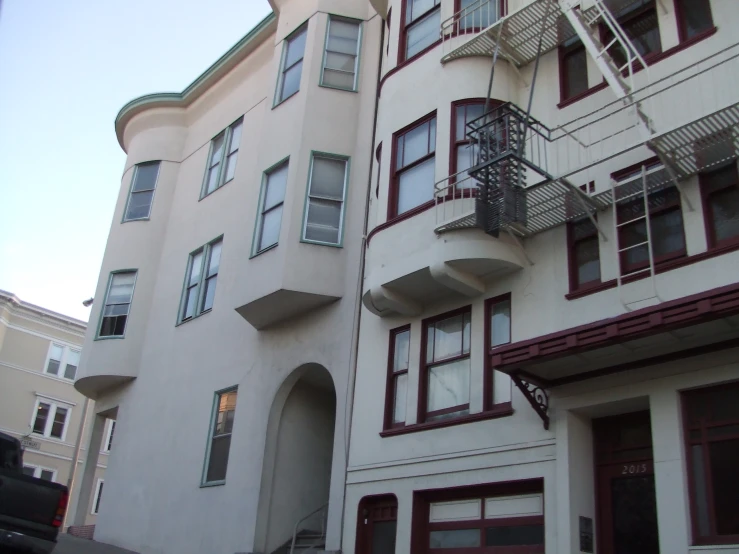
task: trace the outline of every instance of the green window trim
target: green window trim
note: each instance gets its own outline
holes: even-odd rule
[[[122,216],[121,223],[136,221],[148,221],[150,217],[155,195],[156,187],[161,170],[161,160],[151,160],[153,161],[142,162],[135,164]],[[148,210],[146,215],[142,217],[129,217],[128,211],[131,206],[131,200],[134,194],[139,195],[143,195],[149,192],[151,193],[151,197],[149,201]],[[156,164],[156,175],[154,178],[153,183],[150,189],[134,190],[141,166],[152,166]]]
[[[218,133],[210,142],[209,148],[200,196],[200,200],[212,194],[234,179],[237,164],[241,138],[243,130],[243,124],[244,116],[242,115],[225,129]],[[218,159],[214,159],[214,146],[222,139]],[[209,185],[212,181],[214,187],[209,191]],[[229,178],[228,168],[233,168]],[[212,173],[215,172],[215,178],[211,180]],[[236,143],[234,148],[234,137],[236,137]]]
[[[128,320],[130,317],[138,274],[138,268],[128,268],[111,271],[109,274],[106,286],[106,290],[103,303],[99,313],[95,336],[95,340],[125,339],[125,332],[128,327]],[[114,276],[120,274],[126,273],[134,273],[134,278],[131,292],[131,296],[126,315],[126,321],[124,325],[123,333],[119,335],[101,335],[101,331],[105,315],[105,309],[108,302],[109,295]]]
[[[273,109],[297,94],[300,90],[300,83],[302,79],[302,66],[305,55],[305,50],[309,21],[306,21],[283,40],[283,45],[273,103]],[[297,80],[297,88],[288,94],[283,96],[283,88],[285,80],[285,74],[289,71],[299,66],[294,72],[299,73]],[[302,51],[300,58],[293,61],[286,68],[287,62],[288,50],[293,41],[302,39],[303,40]]]
[[[178,326],[212,311],[217,287],[217,278],[219,274],[224,235],[221,235],[189,253],[179,306],[176,325]],[[214,270],[212,266],[214,250],[217,254],[217,265]],[[192,272],[196,265],[198,269],[196,274]],[[193,282],[195,274],[198,278]],[[209,296],[208,292],[212,292],[212,296]],[[191,307],[193,312],[188,312]],[[210,299],[210,305],[207,304]]]
[[[236,406],[238,402],[238,385],[234,385],[214,392],[208,427],[207,439],[200,485],[201,488],[222,485],[226,483],[225,474],[223,479],[218,479],[208,480],[208,471],[210,466],[213,440],[214,439],[220,400],[222,395],[234,392],[236,393],[236,398],[234,402],[234,415]],[[226,467],[224,471],[227,471],[228,459],[228,453],[230,453],[230,438],[233,433],[232,428],[229,432],[229,445],[225,463]]]
[[[280,233],[282,224],[282,213],[281,213],[275,242],[260,248],[259,247],[262,240],[263,224],[264,215],[269,212],[278,209],[282,209],[287,193],[287,183],[289,179],[290,158],[288,155],[265,170],[262,175],[257,212],[253,234],[250,258],[254,257],[278,246]],[[266,195],[270,176],[283,168],[284,167],[286,172],[285,179],[285,188],[281,202],[273,205],[265,209]]]
[[[311,156],[308,173],[301,231],[301,242],[326,246],[339,247],[343,247],[343,239],[345,223],[346,201],[348,191],[351,160],[349,156],[317,151],[311,151]],[[307,238],[307,233],[310,204],[312,198],[318,201],[339,202],[336,198],[330,198],[317,194],[311,195],[315,158],[320,158],[331,160],[344,162],[344,169],[343,188],[340,201],[341,203],[338,232],[336,242],[325,241]]]
[[[323,54],[319,78],[319,86],[321,87],[350,92],[358,92],[359,73],[363,34],[363,21],[361,20],[339,16],[329,14],[326,28],[323,51]],[[350,74],[350,71],[340,70],[336,68],[327,68],[327,58],[329,53],[341,55],[350,55],[342,52],[329,52],[329,41],[332,21],[348,23],[357,25],[358,29],[357,40],[357,46],[355,55],[354,74],[354,79],[351,87],[345,87],[332,84],[325,82],[325,74],[326,70]]]

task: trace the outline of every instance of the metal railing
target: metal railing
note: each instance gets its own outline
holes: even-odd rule
[[[303,554],[314,549],[325,542],[327,518],[328,516],[328,502],[297,521],[294,526],[290,552],[290,554],[294,554],[298,538],[298,534],[301,530],[301,525],[312,519],[320,519],[320,536],[315,538],[316,540],[313,545],[303,550]]]
[[[501,2],[504,0],[475,0],[441,23],[441,36],[443,43],[442,49],[443,53],[447,53],[450,48],[450,41],[455,37],[462,35],[476,34],[486,29],[495,23],[501,17]],[[467,35],[465,39],[471,38]]]
[[[454,221],[460,227],[473,224],[475,209],[475,199],[477,195],[477,181],[469,176],[466,169],[438,181],[434,186],[435,214],[436,228]]]

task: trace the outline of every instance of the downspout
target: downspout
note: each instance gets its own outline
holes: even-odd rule
[[[363,231],[361,243],[361,254],[355,301],[355,312],[353,327],[354,334],[350,359],[350,377],[346,388],[350,389],[345,411],[345,420],[347,424],[345,431],[345,467],[344,490],[342,506],[340,534],[340,548],[343,548],[344,525],[345,521],[348,471],[348,463],[351,440],[351,431],[353,415],[353,403],[355,391],[362,306],[362,296],[366,256],[366,250],[369,219],[369,210],[371,197],[373,168],[375,164],[375,146],[381,75],[382,70],[385,35],[385,20],[381,18],[381,34],[379,48],[380,54],[378,63],[376,93],[370,154],[370,169],[368,178]]]

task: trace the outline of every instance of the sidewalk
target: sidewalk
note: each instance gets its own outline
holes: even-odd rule
[[[58,537],[58,543],[52,554],[137,554],[137,553],[110,545],[86,539],[75,537],[66,533],[60,533]]]

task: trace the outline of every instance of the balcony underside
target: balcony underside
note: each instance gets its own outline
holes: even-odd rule
[[[256,329],[261,330],[278,324],[339,300],[340,296],[333,296],[286,289],[281,289],[261,297],[236,308],[236,311]]]
[[[517,376],[546,388],[550,388],[605,375],[702,355],[728,348],[739,347],[739,283],[632,312],[560,332],[496,348],[491,354],[491,363],[496,369]]]
[[[367,276],[363,302],[368,310],[381,317],[398,315],[413,316],[420,315],[427,306],[448,299],[460,299],[476,297],[484,293],[488,282],[523,267],[523,262],[516,246],[507,240],[490,238],[478,229],[467,229],[455,233],[446,240],[439,238],[431,248],[378,269]]]
[[[107,375],[102,374],[97,375],[85,376],[76,380],[74,384],[75,389],[86,397],[96,400],[102,395],[134,380],[136,376]]]

